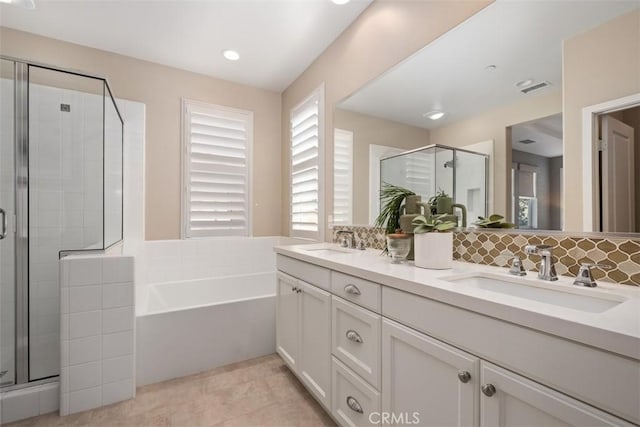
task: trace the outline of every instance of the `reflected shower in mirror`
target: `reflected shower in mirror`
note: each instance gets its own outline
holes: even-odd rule
[[[379,161],[383,158],[430,145],[452,146],[488,155],[487,213],[501,214],[521,228],[578,231],[610,231],[594,213],[594,226],[583,224],[582,212],[610,202],[594,194],[594,207],[583,195],[583,174],[600,175],[599,168],[583,172],[582,109],[615,98],[640,93],[640,78],[623,65],[640,59],[636,38],[640,31],[640,3],[636,1],[597,1],[563,2],[495,2],[336,105],[334,112],[334,127],[351,133],[353,147],[350,197],[342,196],[339,211],[351,213],[341,219],[356,224],[372,224],[379,201],[372,195],[380,180]],[[600,67],[599,55],[588,55],[595,43],[612,66]],[[539,153],[534,150],[543,147],[543,138],[553,142],[553,151]],[[534,137],[521,136],[525,128],[536,132]],[[633,212],[637,224],[640,209]],[[608,193],[609,199],[618,197],[617,193]],[[526,145],[527,138],[537,142]]]

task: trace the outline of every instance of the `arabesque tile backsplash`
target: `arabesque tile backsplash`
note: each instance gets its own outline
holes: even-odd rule
[[[575,277],[581,263],[586,262],[608,264],[614,267],[609,270],[593,269],[593,279],[630,285],[640,286],[640,239],[625,237],[618,238],[572,235],[568,233],[546,235],[540,234],[522,234],[515,231],[488,231],[476,229],[454,232],[454,242],[453,257],[457,260],[474,263],[505,267],[509,266],[512,255],[517,255],[521,258],[526,269],[530,271],[537,271],[538,256],[524,254],[524,247],[529,244],[547,244],[552,246],[554,256],[557,260],[556,269],[558,274]],[[353,230],[357,241],[365,240],[366,246],[383,250],[385,246],[384,229],[366,226],[333,226],[333,241],[336,242],[336,231],[341,230]]]

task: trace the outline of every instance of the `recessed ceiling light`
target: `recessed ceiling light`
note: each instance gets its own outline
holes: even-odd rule
[[[334,4],[339,5],[343,5],[349,3],[350,0],[331,0]]]
[[[516,87],[520,88],[528,86],[534,83],[534,79],[524,79],[526,80],[522,80],[516,83],[515,84]]]
[[[489,71],[493,71],[497,69],[497,66],[493,64],[487,66],[486,65],[485,70]]]
[[[10,4],[13,5],[27,9],[35,9],[35,5],[34,0],[0,0],[0,3]]]
[[[445,113],[441,111],[430,111],[432,112],[424,113],[423,116],[428,118],[432,120],[437,120],[441,118],[445,115]]]
[[[240,57],[239,53],[237,51],[228,49],[222,52],[223,56],[228,60],[233,61],[237,61]]]

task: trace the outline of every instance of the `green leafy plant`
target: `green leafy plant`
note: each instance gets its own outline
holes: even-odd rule
[[[504,221],[504,217],[498,214],[493,214],[486,218],[481,216],[478,217],[478,221],[474,222],[473,224],[480,228],[502,228],[507,229],[514,228],[514,224],[509,222]]]
[[[456,223],[451,221],[446,221],[442,219],[446,215],[440,215],[431,217],[427,219],[425,216],[419,215],[412,221],[412,225],[416,228],[414,228],[414,234],[421,234],[431,232],[444,232],[451,231],[456,228]]]
[[[379,215],[376,219],[375,224],[376,227],[384,228],[386,233],[394,233],[399,227],[400,213],[400,209],[404,200],[407,196],[416,195],[413,191],[384,182],[381,189],[380,198],[383,205]]]
[[[438,200],[442,198],[450,198],[450,197],[444,190],[440,189],[439,189],[434,196],[430,197],[428,200],[432,214],[436,214],[437,212],[437,208]]]

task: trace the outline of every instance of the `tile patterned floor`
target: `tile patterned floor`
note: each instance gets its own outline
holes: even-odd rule
[[[288,427],[336,426],[331,419],[289,370],[277,355],[269,355],[189,376],[139,388],[135,399],[61,418],[56,414],[50,414],[7,425],[13,427],[86,426],[109,427],[113,426],[132,427],[146,426],[161,427],[169,426],[184,427],[210,426],[221,427]]]

